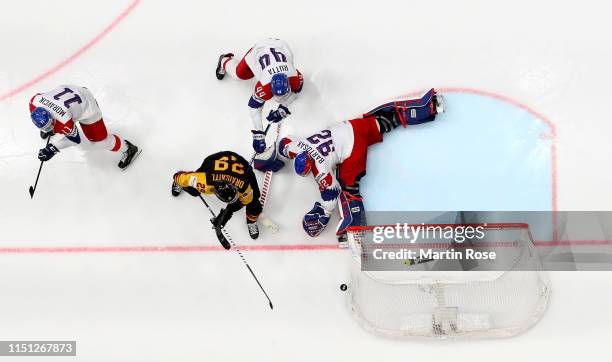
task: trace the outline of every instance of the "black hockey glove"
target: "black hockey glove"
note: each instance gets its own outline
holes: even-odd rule
[[[46,132],[43,130],[40,131],[40,136],[42,139],[46,139],[50,137],[55,134],[54,133],[53,130]]]
[[[38,159],[43,162],[46,161],[50,160],[53,156],[59,152],[59,148],[58,150],[53,144],[49,143],[45,148],[39,150]]]
[[[288,108],[280,104],[276,110],[271,110],[268,116],[267,115],[267,120],[272,123],[277,123],[281,121],[289,115],[291,114],[291,113]]]
[[[182,189],[190,195],[194,197],[198,197],[200,196],[200,192],[195,188],[190,186],[186,187],[185,187]]]
[[[230,209],[226,208],[223,208],[216,217],[211,219],[211,223],[212,223],[214,228],[216,229],[220,229],[224,228],[226,223],[230,220],[233,214],[233,213]]]

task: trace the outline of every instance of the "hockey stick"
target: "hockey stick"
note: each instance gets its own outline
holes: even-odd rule
[[[273,173],[271,170],[269,170],[265,172],[264,177],[260,200],[262,207],[265,207],[266,201],[267,203],[267,198],[269,191],[271,180]],[[274,140],[275,138],[275,145],[280,133],[281,124],[277,122],[275,130],[275,135]]]
[[[274,173],[270,170],[265,172],[264,176],[262,190],[261,188],[260,202],[262,206],[262,209],[264,209],[266,205],[271,183],[271,180]],[[277,224],[270,219],[262,212],[259,218],[264,226],[270,230],[274,233],[278,232],[279,228]],[[280,132],[281,123],[277,123],[275,128],[274,145],[278,139]]]
[[[263,287],[250,266],[246,260],[238,246],[234,243],[229,234],[224,228],[219,228],[221,232],[216,235],[220,238],[220,242],[223,244],[221,240],[221,235],[223,238],[223,240],[234,248],[251,274],[266,297],[269,303],[270,308],[273,309],[273,304],[270,298]],[[203,195],[199,195],[199,197],[206,206],[214,218],[217,216],[214,212],[202,196]]]
[[[30,186],[29,189],[29,193],[31,197],[32,200],[38,183],[41,172],[44,162],[45,161],[41,161],[40,165],[34,186]],[[45,147],[48,146],[48,145],[50,141],[51,137],[50,135],[47,139],[47,142]]]

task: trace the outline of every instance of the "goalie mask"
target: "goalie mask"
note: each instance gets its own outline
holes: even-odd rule
[[[222,183],[215,184],[214,193],[217,197],[217,198],[226,203],[230,204],[236,201],[238,197],[238,193],[235,187],[231,184],[224,182],[220,182]]]

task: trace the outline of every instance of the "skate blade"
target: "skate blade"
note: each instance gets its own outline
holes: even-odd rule
[[[138,158],[142,151],[142,149],[139,149],[137,153],[136,153],[132,159],[132,160],[129,165],[122,169],[120,170],[123,172],[124,172],[133,165],[134,161]]]

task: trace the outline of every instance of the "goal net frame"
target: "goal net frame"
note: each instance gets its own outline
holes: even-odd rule
[[[463,226],[482,226],[488,233],[513,232],[514,242],[521,246],[521,256],[514,267],[500,271],[414,271],[392,272],[366,271],[361,270],[362,245],[367,234],[376,228],[395,225],[352,226],[347,231],[348,243],[352,258],[350,279],[347,290],[347,302],[354,318],[366,329],[376,334],[391,337],[430,337],[443,339],[469,337],[484,338],[509,337],[522,333],[536,324],[544,314],[550,298],[551,288],[547,275],[542,268],[528,224],[520,223],[492,223],[488,224],[419,224],[423,226],[458,227]],[[530,268],[524,268],[526,262]]]

